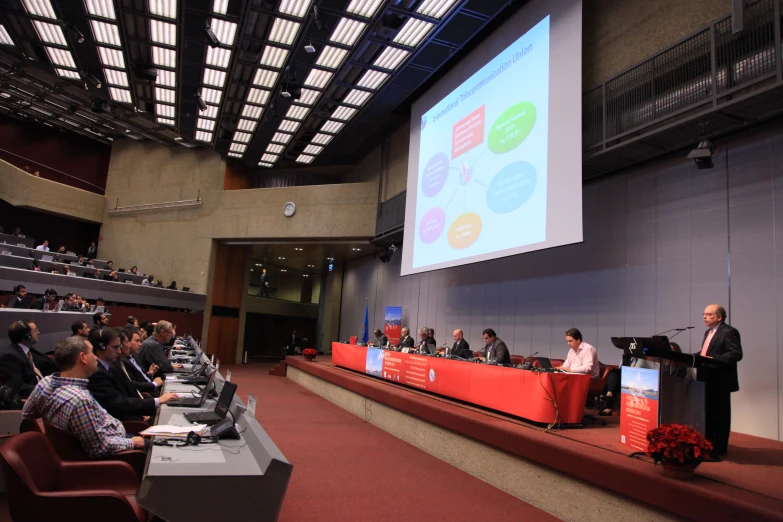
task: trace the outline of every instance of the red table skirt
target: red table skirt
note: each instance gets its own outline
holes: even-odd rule
[[[531,371],[383,350],[339,343],[332,343],[332,360],[335,365],[364,373],[387,380],[513,415],[536,423],[549,424],[556,420],[556,403],[558,420],[564,424],[577,424],[581,422],[591,380],[590,376],[583,374],[539,373]]]

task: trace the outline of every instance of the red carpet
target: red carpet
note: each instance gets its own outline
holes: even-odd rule
[[[281,521],[310,521],[387,520],[392,521],[459,520],[558,520],[550,515],[481,481],[393,436],[285,378],[268,375],[269,364],[254,364],[246,366],[231,366],[232,381],[238,384],[237,392],[245,402],[250,392],[258,399],[256,417],[294,467],[280,517]]]

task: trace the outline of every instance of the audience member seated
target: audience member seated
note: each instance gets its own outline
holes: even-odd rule
[[[55,365],[44,355],[35,349],[34,345],[38,343],[39,330],[31,320],[20,320],[11,324],[8,330],[9,346],[0,349],[0,381],[14,390],[21,398],[28,397],[40,380],[56,371]]]
[[[40,272],[41,271],[40,264],[38,260],[34,260],[33,262],[33,266],[32,270],[36,272]]]
[[[141,363],[142,368],[146,373],[154,363],[159,368],[154,377],[165,378],[165,374],[173,372],[175,368],[181,368],[182,364],[172,364],[169,360],[166,353],[166,347],[172,340],[175,334],[175,331],[171,323],[167,321],[160,321],[155,324],[152,335],[142,343],[141,349],[137,360]]]
[[[105,270],[106,269],[112,271],[114,270],[113,263],[114,262],[110,260],[106,262]]]
[[[87,263],[85,266],[88,268],[95,268],[94,265],[94,259],[92,258],[88,258]]]
[[[61,274],[61,270],[60,272],[59,266],[56,262],[52,262],[50,269],[50,273],[57,274]]]
[[[6,303],[6,307],[11,308],[22,308],[22,300],[26,297],[27,293],[26,287],[23,285],[16,285],[13,290],[13,294]]]
[[[112,271],[111,272],[103,277],[103,280],[107,281],[118,282],[118,276],[116,272]]]
[[[142,281],[142,285],[145,286],[153,286],[154,282],[154,277],[151,273],[147,278]]]
[[[90,243],[90,245],[87,250],[87,256],[90,258],[95,258],[97,255],[97,248],[96,241],[95,243],[94,241]]]
[[[139,324],[137,319],[136,318],[132,316],[128,316],[127,321],[126,319],[126,324],[125,328],[126,328],[130,327],[139,328]]]
[[[79,255],[77,260],[76,263],[77,265],[82,266],[86,266],[86,262],[84,257],[83,255]]]
[[[58,254],[65,254],[67,253],[66,248],[65,246],[61,246],[57,251]]]
[[[580,373],[589,374],[594,379],[599,378],[599,363],[595,347],[587,343],[583,342],[581,333],[577,328],[572,328],[566,331],[566,341],[570,349],[566,359],[561,367],[562,370],[569,373]]]
[[[176,281],[172,281],[170,285],[167,287],[165,288],[172,290],[178,290],[177,286]]]
[[[101,270],[96,268],[93,272],[85,271],[82,276],[86,278],[99,279],[97,280],[101,279],[100,271]]]
[[[23,237],[23,235],[20,227],[16,227],[11,235],[19,237]]]
[[[70,268],[68,265],[64,264],[62,266],[62,274],[67,276],[68,275],[71,273]]]
[[[91,332],[89,339],[90,343],[96,348],[95,353],[98,359],[98,370],[89,377],[88,388],[99,404],[104,407],[109,414],[120,420],[139,420],[148,421],[150,417],[155,415],[158,406],[167,402],[178,395],[171,393],[164,394],[159,398],[141,398],[127,376],[116,365],[121,352],[121,342],[119,331],[113,328],[104,328],[101,333]]]
[[[72,324],[71,329],[74,336],[79,336],[87,339],[89,335],[90,330],[86,322],[81,320],[77,320]]]
[[[136,359],[141,348],[141,336],[138,328],[131,327],[127,327],[121,332],[122,344],[120,362],[121,368],[131,381],[136,390],[143,393],[148,393],[153,396],[159,396],[163,383],[162,378],[152,378],[159,368],[153,364],[148,372],[145,373]]]
[[[96,331],[99,335],[102,330],[108,326],[108,319],[104,312],[94,312],[93,317],[94,325],[90,329],[90,336]]]
[[[49,244],[48,240],[44,240],[42,244],[37,246],[35,249],[39,251],[44,251],[48,252],[49,250]]]
[[[22,414],[25,419],[42,418],[59,429],[75,437],[88,455],[93,458],[106,457],[123,451],[135,449],[146,449],[149,443],[141,437],[129,437],[120,421],[109,415],[94,398],[88,390],[89,377],[97,371],[99,363],[90,343],[82,337],[74,336],[61,341],[55,350],[55,360],[61,369],[60,373],[43,379],[36,387],[25,404]]]
[[[137,266],[133,265],[135,266],[131,267],[130,272],[131,274],[138,275],[138,271]]]
[[[81,311],[76,299],[76,294],[72,292],[68,292],[65,297],[63,306],[62,311]]]
[[[50,288],[45,290],[45,292],[43,296],[33,302],[30,308],[43,311],[51,309],[58,296],[57,291],[54,289]]]

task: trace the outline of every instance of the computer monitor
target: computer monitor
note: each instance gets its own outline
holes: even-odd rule
[[[234,395],[237,388],[237,385],[228,381],[225,381],[214,410],[221,418],[225,418],[228,410],[233,400]]]

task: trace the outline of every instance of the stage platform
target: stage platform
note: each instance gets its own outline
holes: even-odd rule
[[[649,458],[629,458],[630,451],[619,443],[619,417],[599,418],[607,420],[606,425],[588,423],[585,427],[548,431],[511,417],[464,404],[334,366],[328,357],[319,356],[316,362],[308,362],[299,357],[289,357],[283,363],[332,384],[426,422],[446,429],[518,457],[550,468],[623,497],[637,500],[675,516],[693,520],[783,520],[783,443],[732,432],[729,454],[721,463],[704,463],[697,469],[695,479],[687,482],[666,478]]]

